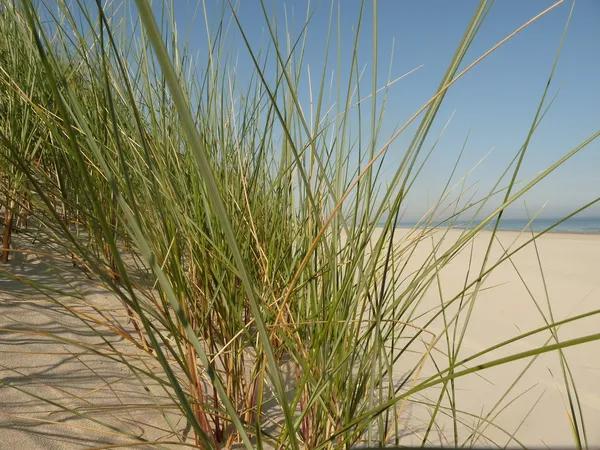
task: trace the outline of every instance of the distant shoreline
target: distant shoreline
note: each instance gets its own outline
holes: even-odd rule
[[[573,217],[557,225],[553,228],[545,233],[588,235],[600,235],[600,217],[587,217],[581,218]],[[529,219],[504,219],[500,223],[497,231],[505,232],[530,233],[532,227],[535,234],[540,233],[554,225],[562,219],[555,218],[553,219],[536,219],[530,224]],[[428,228],[450,229],[459,230],[472,229],[479,225],[482,221],[477,220],[472,222],[468,221],[460,221],[450,224],[441,223],[439,222],[427,225]],[[397,224],[396,228],[403,229],[424,228],[425,226],[411,221]],[[494,224],[493,220],[492,222],[482,229],[482,231],[491,231]],[[379,223],[378,226],[382,227],[384,223]]]
[[[585,236],[600,236],[600,231],[578,231],[554,229],[544,232],[544,235],[562,235],[566,236],[570,235]],[[504,233],[513,233],[526,235],[527,234],[531,234],[531,230],[526,230],[508,229],[499,227],[497,232]],[[463,231],[468,228],[452,226],[437,226],[436,229],[441,230],[446,230]],[[403,224],[395,227],[395,229],[404,230],[412,230],[416,228],[426,228],[422,226],[417,227]],[[541,234],[545,229],[533,229],[534,234]],[[481,232],[490,232],[493,230],[486,227],[479,231]],[[377,228],[383,228],[383,224],[378,224]],[[433,226],[428,228],[434,228]]]

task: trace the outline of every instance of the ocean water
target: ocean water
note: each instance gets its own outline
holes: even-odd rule
[[[552,228],[551,232],[573,233],[592,234],[600,234],[600,217],[573,217]],[[528,219],[502,219],[498,228],[499,230],[504,231],[530,231]],[[530,224],[535,232],[543,231],[558,222],[560,218],[553,219],[543,218],[545,219],[537,218]],[[461,220],[455,222],[452,227],[459,229],[472,228],[480,224],[480,221],[474,221],[470,224],[470,220]],[[416,226],[415,222],[400,222],[398,226],[402,228]],[[492,229],[494,225],[493,221],[484,229]],[[445,224],[440,226],[446,226]]]

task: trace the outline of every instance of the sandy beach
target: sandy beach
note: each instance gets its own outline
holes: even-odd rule
[[[49,248],[31,245],[31,239],[18,234],[13,241],[14,248],[40,251],[44,254],[39,258],[32,254],[15,252],[9,265],[0,267],[0,428],[0,449],[78,449],[139,442],[109,428],[113,426],[147,440],[158,440],[167,435],[165,416],[171,416],[174,424],[181,428],[180,417],[173,408],[171,398],[149,377],[143,377],[148,391],[127,367],[126,363],[142,365],[145,360],[149,372],[161,372],[156,362],[144,357],[133,345],[112,331],[99,325],[95,331],[78,319],[66,313],[66,306],[102,321],[99,310],[108,317],[115,316],[130,334],[135,332],[124,316],[123,307],[115,297],[72,265],[66,257],[52,257]],[[63,291],[53,295],[55,301],[51,301],[36,289],[37,284]],[[125,362],[112,357],[114,349],[132,357]],[[103,355],[95,354],[82,345],[97,349]],[[155,404],[169,405],[162,412]],[[138,446],[133,448],[157,448],[153,446]]]
[[[496,268],[485,282],[476,300],[460,354],[461,359],[525,332],[541,327],[550,322],[549,301],[555,322],[583,313],[600,309],[600,235],[555,233],[542,236],[536,241],[540,264],[533,245],[529,245]],[[493,414],[495,426],[484,427],[486,438],[474,439],[478,445],[491,445],[492,440],[512,447],[575,446],[568,413],[569,408],[558,353],[552,352],[538,357],[523,375],[523,371],[531,362],[531,358],[486,370],[457,380],[457,408],[474,415],[464,428],[476,427],[480,417],[485,417],[495,404],[501,401]],[[588,445],[600,445],[600,430],[595,424],[600,423],[600,358],[600,342],[565,349],[564,353],[576,385],[588,434]],[[483,231],[475,238],[472,254],[470,246],[458,255],[439,275],[443,300],[448,300],[461,291],[470,259],[473,270],[470,280],[477,277],[492,233]],[[476,361],[484,362],[545,345],[552,336],[546,331],[493,352]],[[561,326],[558,332],[561,341],[596,333],[600,330],[600,317],[596,316]],[[498,232],[498,240],[509,252],[525,242],[532,236],[515,232]],[[430,416],[430,408],[420,407],[415,415],[411,443],[419,443],[418,431]],[[438,445],[452,445],[450,421],[446,429],[437,430]],[[425,294],[426,301],[433,307],[441,301],[436,285]],[[431,243],[422,243],[410,265],[416,267],[420,258],[429,253]],[[488,267],[504,255],[504,250],[495,242],[491,252]],[[439,319],[427,328],[438,335],[444,327]],[[444,240],[452,243],[462,231],[450,230]],[[434,365],[427,362],[423,375],[435,373]],[[423,398],[437,398],[438,390],[433,390]],[[519,378],[515,385],[506,395],[507,389]],[[518,442],[509,438],[513,433]]]
[[[96,447],[128,441],[107,432],[98,432],[102,427],[89,420],[70,417],[57,405],[62,405],[106,422],[129,428],[132,434],[150,439],[167,439],[169,435],[166,419],[159,412],[142,408],[170,400],[161,388],[151,389],[154,400],[131,375],[124,364],[81,351],[68,340],[85,340],[105,346],[79,320],[67,316],[41,297],[34,289],[6,276],[5,270],[32,283],[54,280],[56,288],[80,290],[85,300],[62,297],[66,303],[84,308],[87,303],[119,315],[119,304],[65,261],[56,263],[65,279],[61,280],[53,268],[17,252],[10,265],[4,267],[0,280],[0,391],[0,449],[71,449]],[[547,297],[551,306],[554,322],[600,308],[600,235],[549,234],[539,238],[537,245],[542,271],[533,245],[529,246],[499,266],[485,282],[473,305],[471,320],[459,355],[460,359],[524,332],[543,326],[550,318]],[[540,355],[523,374],[532,358],[478,372],[456,381],[456,410],[463,411],[459,445],[473,433],[467,444],[490,445],[492,441],[512,447],[574,446],[569,417],[569,409],[558,352]],[[564,354],[576,386],[586,427],[589,445],[600,445],[600,357],[600,341],[566,349]],[[469,279],[477,278],[490,236],[490,232],[481,232],[472,247],[466,247],[439,275],[439,286],[431,285],[424,296],[420,314],[415,313],[413,324],[422,327],[428,320],[427,308],[440,306],[440,294],[446,302],[462,289],[469,264],[473,267]],[[421,443],[432,410],[426,403],[436,399],[440,391],[438,386],[415,395],[403,406],[406,419],[405,445]],[[546,331],[477,359],[480,363],[544,345],[552,336]],[[596,316],[562,326],[558,332],[562,341],[599,332],[600,317]],[[437,429],[430,430],[429,445],[454,446],[450,418],[441,411]],[[424,240],[406,265],[406,274],[417,269],[430,252],[432,241]],[[515,248],[528,237],[512,232],[499,232],[498,237],[504,248]],[[445,325],[439,318],[427,327],[434,335],[439,337]],[[126,347],[128,343],[107,332],[106,339],[112,345]],[[494,244],[488,266],[503,255],[502,247]],[[436,371],[429,358],[419,376],[426,377]],[[452,229],[443,240],[449,243],[456,240],[461,232]],[[175,413],[165,409],[176,427],[182,428]],[[45,403],[34,396],[50,396],[56,404]],[[442,338],[435,350],[443,353],[446,345]],[[16,238],[15,247],[28,245],[25,239]],[[486,426],[482,418],[492,417],[494,425]],[[52,333],[64,340],[59,343],[45,333]],[[408,231],[400,230],[397,237],[399,242]],[[132,424],[136,421],[145,423],[144,430]],[[103,413],[97,413],[103,404],[110,407]],[[441,254],[448,244],[444,243],[437,254]]]

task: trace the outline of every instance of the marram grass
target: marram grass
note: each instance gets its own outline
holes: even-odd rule
[[[122,438],[125,446],[224,448],[347,448],[357,445],[401,445],[407,419],[406,404],[422,401],[422,392],[436,386],[439,394],[425,402],[432,413],[421,438],[425,445],[442,417],[452,422],[451,445],[468,445],[495,425],[501,401],[485,416],[457,409],[455,380],[489,368],[600,339],[596,334],[562,341],[557,331],[562,324],[596,315],[597,310],[562,321],[544,317],[546,325],[465,358],[459,354],[477,296],[489,274],[524,247],[508,249],[498,262],[488,258],[503,210],[597,137],[597,132],[527,184],[518,184],[520,165],[532,135],[546,113],[553,68],[524,144],[491,192],[476,198],[452,170],[442,196],[417,227],[398,242],[396,224],[415,180],[434,149],[423,146],[448,89],[487,56],[562,1],[540,13],[471,63],[464,58],[492,4],[481,0],[434,96],[391,136],[379,135],[388,91],[397,80],[364,88],[355,51],[343,85],[340,58],[334,68],[327,56],[320,74],[311,69],[310,111],[303,110],[300,89],[307,25],[295,33],[272,18],[266,4],[256,1],[264,16],[268,40],[260,49],[253,48],[232,4],[224,1],[217,22],[197,21],[207,29],[209,47],[199,67],[179,40],[169,3],[151,6],[147,0],[95,7],[78,2],[2,1],[0,45],[0,163],[4,217],[4,262],[14,256],[10,241],[13,230],[23,230],[22,239],[37,242],[32,253],[55,273],[59,283],[16,280],[44,296],[44,302],[90,331],[96,340],[62,338],[60,333],[44,333],[45,338],[125,367],[131,381],[147,393],[161,439],[130,431],[129,423],[94,413],[94,404],[78,409],[3,381],[0,389],[13,389],[91,423],[95,432]],[[495,227],[481,266],[466,268],[464,289],[442,299],[428,321],[444,320],[441,334],[414,324],[421,311],[424,293],[437,283],[440,271],[462,250],[468,250],[479,230],[491,222]],[[476,215],[498,197],[501,205],[479,225],[443,248],[434,221],[445,216],[449,225],[460,215]],[[585,424],[568,361],[561,355],[562,379],[566,388],[575,445],[587,447]],[[364,38],[373,41],[372,80],[378,79],[377,3],[362,3],[353,48]],[[414,123],[417,128],[388,185],[382,186],[378,179],[390,145]],[[254,67],[241,82],[226,47],[228,30],[235,29]],[[493,352],[537,333],[550,335],[545,346],[496,358]],[[73,272],[115,300],[110,309],[74,289]],[[327,50],[339,48],[339,4],[331,3]],[[406,268],[417,245],[433,239],[432,251],[415,272]],[[373,8],[373,36],[360,36],[363,9]],[[426,361],[434,360],[437,374],[421,377]],[[356,123],[369,124],[369,136],[356,135]],[[329,87],[328,74],[335,69],[335,87]],[[103,408],[115,415],[124,405]],[[106,334],[122,340],[116,346]],[[536,234],[524,245],[535,245]]]

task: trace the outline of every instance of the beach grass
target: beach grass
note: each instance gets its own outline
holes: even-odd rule
[[[450,420],[449,446],[474,444],[492,426],[514,384],[474,427],[479,412],[458,409],[456,380],[555,351],[561,356],[560,383],[565,386],[574,445],[587,448],[586,428],[575,382],[562,349],[600,340],[600,334],[585,334],[563,341],[558,330],[563,324],[592,317],[597,310],[566,319],[555,319],[550,302],[538,309],[546,324],[468,356],[461,351],[479,293],[495,269],[547,232],[530,233],[524,243],[495,259],[490,258],[504,210],[600,135],[595,133],[527,183],[519,183],[521,165],[532,137],[552,102],[553,67],[524,143],[490,192],[474,195],[452,169],[439,201],[413,230],[401,233],[396,227],[414,182],[436,148],[425,145],[447,90],[508,40],[564,2],[554,3],[473,61],[464,59],[492,4],[480,1],[436,93],[389,137],[380,134],[388,93],[397,79],[376,85],[381,64],[377,43],[377,3],[363,2],[356,22],[354,49],[364,40],[372,41],[372,85],[365,88],[355,50],[349,68],[340,63],[338,3],[331,3],[327,48],[339,54],[326,58],[319,73],[311,72],[310,102],[301,95],[306,37],[314,9],[308,9],[301,28],[279,23],[262,0],[267,38],[260,49],[251,44],[234,5],[224,1],[220,17],[197,21],[209,37],[200,64],[180,40],[170,4],[152,5],[146,0],[114,7],[57,1],[54,8],[44,2],[2,0],[0,51],[0,148],[4,217],[3,262],[8,262],[20,249],[11,248],[12,232],[38,242],[30,252],[58,273],[52,282],[19,281],[94,334],[94,341],[64,339],[56,332],[44,336],[123,366],[146,392],[168,438],[154,439],[131,432],[127,426],[0,381],[1,390],[17,389],[135,444],[208,448],[349,448],[355,445],[402,445],[409,402],[435,387],[427,407],[432,411],[420,439],[426,445],[440,420]],[[482,260],[463,268],[464,285],[456,292],[441,292],[440,274],[490,224],[492,228]],[[73,265],[84,270],[76,272],[116,300],[110,312],[69,288]],[[388,185],[382,186],[378,178],[394,141],[414,127],[414,133]],[[226,44],[228,30],[235,29],[254,67],[237,68]],[[467,215],[479,221],[448,245],[441,227]],[[530,350],[496,353],[537,333],[548,341]],[[360,35],[364,8],[372,8],[373,36]],[[416,269],[409,268],[416,248],[431,241],[431,247]],[[432,308],[422,300],[428,290],[439,288],[439,303]],[[482,211],[497,198],[500,206],[480,220]],[[512,431],[502,430],[509,441],[519,442]],[[124,340],[115,346],[105,333]],[[355,124],[368,124],[368,136]],[[17,279],[8,267],[2,276]],[[444,323],[435,333],[429,324]],[[423,369],[433,362],[435,373]],[[331,70],[337,78],[329,85]]]

